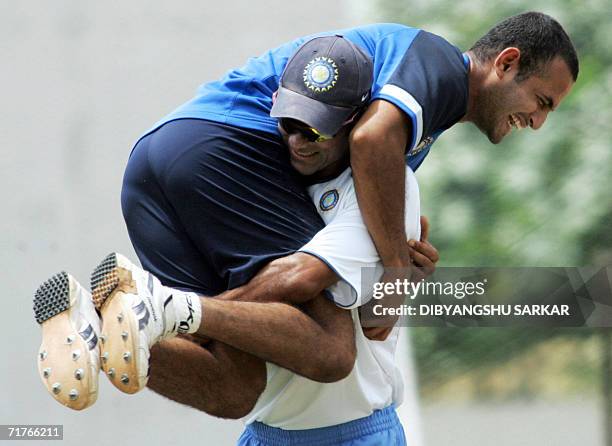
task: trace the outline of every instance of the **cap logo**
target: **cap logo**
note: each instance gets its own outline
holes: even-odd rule
[[[309,62],[306,66],[303,73],[303,80],[307,88],[308,88],[316,93],[330,91],[335,85],[339,76],[339,70],[334,60],[328,57],[317,57]]]
[[[319,206],[322,211],[327,211],[333,209],[336,205],[338,201],[339,197],[339,193],[335,188],[326,192],[321,196]]]

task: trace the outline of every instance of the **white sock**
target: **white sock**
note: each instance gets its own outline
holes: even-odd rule
[[[182,291],[164,286],[168,296],[164,302],[164,310],[165,338],[171,336],[178,334],[187,334],[196,332],[200,326],[201,318],[201,310],[200,297],[195,293]]]

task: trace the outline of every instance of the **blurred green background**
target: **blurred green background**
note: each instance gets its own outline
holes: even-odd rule
[[[442,136],[417,174],[421,188],[422,212],[430,218],[432,241],[442,254],[439,266],[598,266],[612,265],[612,124],[612,69],[612,3],[608,1],[540,1],[514,0],[501,3],[482,0],[459,3],[446,0],[410,1],[378,0],[376,9],[380,15],[376,20],[399,22],[440,34],[465,51],[494,24],[505,17],[530,10],[545,12],[560,21],[576,45],[580,59],[580,76],[572,92],[539,132],[528,130],[515,132],[498,145],[493,145],[471,125],[457,125]],[[591,397],[597,400],[605,444],[612,445],[612,427],[610,377],[610,331],[591,329],[456,329],[416,328],[412,337],[417,360],[420,394],[425,402],[450,400],[501,402],[542,399],[555,401]]]

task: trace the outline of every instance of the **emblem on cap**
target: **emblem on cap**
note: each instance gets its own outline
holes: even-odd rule
[[[336,205],[338,201],[339,197],[339,193],[335,188],[324,193],[321,197],[319,205],[322,211],[327,211],[333,209]]]
[[[338,79],[339,75],[338,67],[333,59],[326,57],[317,57],[309,62],[306,66],[303,73],[303,79],[306,87],[315,92],[324,92],[328,91],[334,87]]]

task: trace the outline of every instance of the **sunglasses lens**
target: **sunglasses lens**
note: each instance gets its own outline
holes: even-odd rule
[[[313,129],[303,124],[298,121],[291,119],[284,118],[280,120],[280,124],[282,128],[286,133],[291,134],[299,134],[306,139],[311,142],[321,142],[330,139],[319,134]]]

